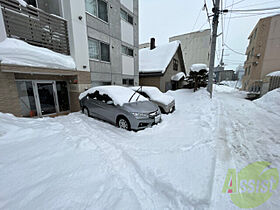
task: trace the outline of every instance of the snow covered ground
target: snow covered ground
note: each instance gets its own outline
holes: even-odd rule
[[[215,92],[213,100],[209,100],[207,92],[203,89],[193,93],[190,89],[167,92],[176,99],[176,111],[170,115],[164,115],[162,123],[151,128],[136,133],[121,130],[107,123],[76,113],[56,118],[30,119],[17,118],[7,114],[0,114],[0,209],[137,209],[239,209],[230,200],[229,194],[221,194],[227,171],[230,167],[238,170],[255,161],[270,161],[276,168],[280,169],[280,116],[264,109],[256,103],[244,99],[244,94],[225,86],[215,86]],[[279,191],[258,209],[280,209],[280,195]]]

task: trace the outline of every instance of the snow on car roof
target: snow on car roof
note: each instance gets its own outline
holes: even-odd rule
[[[131,87],[132,90],[136,91],[138,90],[146,93],[150,98],[152,100],[163,104],[166,105],[170,104],[174,99],[173,97],[165,94],[160,91],[157,87],[149,86],[142,86],[141,90],[139,85],[134,87]]]
[[[134,94],[133,98],[131,99],[130,103],[138,101],[149,101],[146,98],[138,94],[139,93],[133,94],[136,92],[128,88],[125,87],[112,85],[113,86],[100,86],[91,88],[88,90],[80,94],[79,98],[80,100],[89,94],[99,91],[99,94],[105,94],[109,96],[113,101],[115,105],[119,105],[121,106],[126,103],[129,103],[129,101],[132,95]]]
[[[157,72],[164,73],[168,65],[175,54],[177,50],[181,43],[180,41],[174,41],[160,46],[157,46],[154,50],[150,50],[150,48],[146,48],[139,50],[139,72],[144,73],[153,73]]]
[[[208,68],[206,64],[193,64],[190,68],[191,71],[198,72],[201,70],[207,70],[208,72]]]

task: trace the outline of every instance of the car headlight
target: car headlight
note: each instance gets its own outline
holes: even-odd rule
[[[135,116],[134,117],[138,119],[149,118],[149,114],[143,113],[131,113]]]

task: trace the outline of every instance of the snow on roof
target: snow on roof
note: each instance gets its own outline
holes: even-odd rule
[[[206,64],[193,64],[190,68],[191,71],[199,72],[200,70],[204,70],[204,69],[208,71],[209,70]]]
[[[142,86],[140,90],[140,86],[134,86],[136,87],[131,87],[132,90],[136,91],[138,90],[146,93],[150,98],[152,100],[163,104],[166,105],[170,104],[175,99],[172,96],[168,95],[165,94],[160,91],[157,87],[149,86]]]
[[[276,72],[272,72],[267,75],[268,76],[272,77],[277,76],[275,77],[280,77],[280,71],[274,71]]]
[[[45,67],[49,68],[70,69],[75,69],[76,67],[75,63],[72,57],[61,54],[48,49],[31,45],[21,40],[10,38],[6,38],[4,41],[0,42],[0,59],[1,63],[6,64],[12,64],[28,66]]]
[[[149,100],[129,88],[120,86],[97,86],[99,87],[94,87],[80,94],[79,98],[80,100],[89,94],[99,91],[99,94],[105,94],[109,96],[113,101],[115,105],[119,105],[121,106],[126,103],[129,103],[129,101],[132,95],[134,94],[133,98],[131,99],[130,103],[138,101],[147,101]]]
[[[177,51],[177,50],[181,43],[180,41],[174,41],[167,44],[159,46],[152,50],[149,48],[140,49],[139,52],[139,72],[144,73],[156,73],[161,72],[159,73],[164,73],[171,60]]]
[[[171,77],[171,80],[174,81],[180,81],[181,79],[186,77],[185,73],[184,72],[180,72],[176,74]]]

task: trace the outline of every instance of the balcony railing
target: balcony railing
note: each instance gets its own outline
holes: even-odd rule
[[[2,10],[5,26],[7,37],[21,39],[28,43],[36,46],[41,47],[47,48],[56,52],[68,55],[70,54],[69,45],[68,33],[67,28],[67,21],[62,18],[47,13],[40,9],[27,5],[26,7],[22,6],[15,0],[0,0],[0,6]]]

